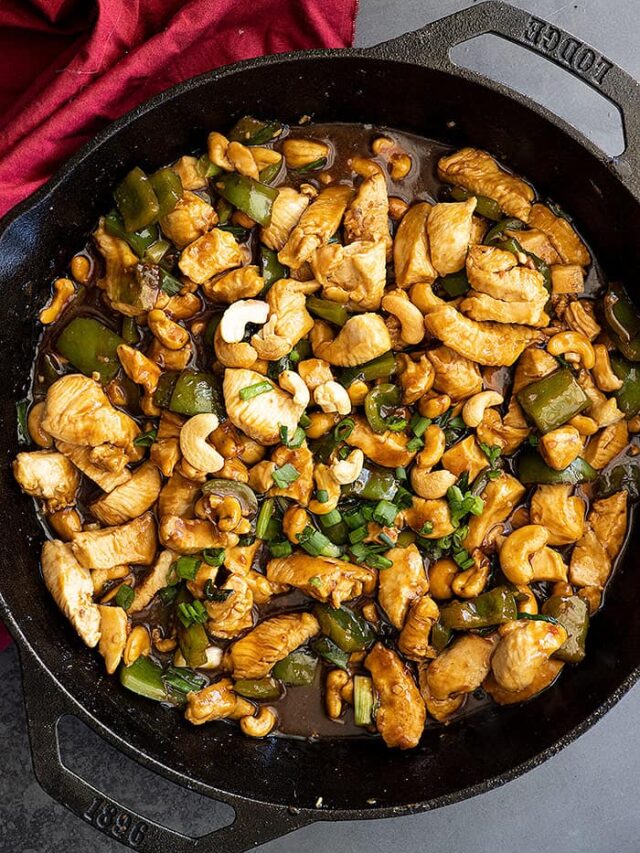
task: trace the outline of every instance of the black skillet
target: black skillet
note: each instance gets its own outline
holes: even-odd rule
[[[225,723],[194,729],[173,712],[124,692],[115,680],[106,677],[97,655],[83,647],[44,589],[37,566],[42,534],[30,500],[19,493],[8,466],[17,451],[15,401],[24,395],[39,329],[35,319],[51,284],[109,202],[114,181],[137,163],[150,170],[199,145],[209,129],[227,126],[246,113],[294,122],[305,112],[320,121],[365,122],[408,130],[456,146],[470,144],[490,151],[573,214],[609,277],[624,279],[633,294],[640,262],[640,86],[630,76],[566,32],[500,2],[483,3],[370,50],[319,51],[262,58],[215,71],[171,89],[114,123],[81,151],[44,188],[10,212],[0,225],[0,313],[4,380],[0,388],[3,530],[0,539],[0,612],[16,641],[21,657],[34,767],[39,781],[52,796],[105,833],[138,850],[177,853],[205,850],[236,853],[315,821],[396,816],[438,807],[492,789],[542,762],[591,726],[631,687],[640,673],[640,584],[633,554],[639,538],[635,530],[608,593],[606,606],[592,623],[587,660],[564,674],[558,685],[524,706],[489,710],[440,730],[428,728],[419,749],[404,753],[386,749],[381,742],[335,739],[312,742],[294,739],[249,740]],[[237,815],[234,824],[197,840],[185,837],[131,813],[63,767],[58,754],[56,724],[62,714],[76,715],[123,752],[174,781],[232,805]],[[601,92],[620,108],[625,123],[626,151],[610,159],[574,129],[522,95],[452,64],[450,47],[490,31],[541,54]]]

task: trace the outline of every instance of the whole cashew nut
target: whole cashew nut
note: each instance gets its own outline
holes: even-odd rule
[[[325,685],[325,706],[327,714],[331,719],[337,719],[341,716],[343,708],[343,702],[342,691],[349,681],[350,677],[348,673],[340,669],[336,669],[330,671],[327,675]]]
[[[219,425],[219,418],[214,413],[201,413],[190,418],[182,427],[179,438],[180,448],[184,458],[188,463],[201,472],[214,473],[224,468],[224,458],[214,447],[207,442],[207,438]]]
[[[326,413],[336,412],[341,415],[348,415],[351,411],[352,405],[348,393],[344,387],[335,381],[328,381],[318,386],[314,391],[314,400],[321,408]]]
[[[268,706],[262,706],[259,710],[256,716],[245,716],[240,719],[240,728],[244,734],[253,737],[264,737],[270,733],[277,723],[277,716],[275,710]]]
[[[501,405],[504,401],[503,396],[497,392],[489,390],[475,394],[467,400],[462,409],[462,417],[465,424],[473,429],[479,426],[483,419],[484,415],[486,409],[494,406]]]
[[[606,392],[618,391],[624,383],[615,374],[612,368],[608,350],[604,344],[593,344],[595,358],[595,362],[593,370],[593,374],[596,384],[601,391]]]
[[[303,408],[307,407],[310,401],[310,393],[306,384],[300,375],[294,371],[286,370],[279,375],[278,380],[280,387],[293,395],[293,402]]]
[[[245,328],[248,323],[263,325],[267,322],[270,309],[269,304],[261,300],[247,299],[237,301],[228,307],[224,313],[220,322],[220,333],[223,341],[227,343],[238,343],[242,341],[245,333]]]
[[[421,469],[425,470],[429,470],[439,462],[445,452],[446,446],[446,437],[444,431],[437,424],[430,424],[425,431],[423,435],[424,446],[416,458],[416,466]]]
[[[567,567],[562,558],[560,553],[549,547],[545,547],[531,557],[531,564],[533,571],[533,581],[552,581],[554,582],[567,580]]]
[[[534,555],[545,547],[549,537],[547,529],[540,525],[525,525],[510,534],[503,542],[499,555],[501,568],[508,580],[515,584],[529,584],[534,578],[534,570],[531,559]]]
[[[584,368],[588,370],[592,369],[595,364],[595,354],[593,346],[590,342],[583,334],[573,331],[565,331],[552,336],[548,342],[547,347],[547,351],[552,355],[557,356],[569,353],[574,353],[578,355]]]
[[[362,450],[354,448],[344,460],[337,460],[332,463],[331,468],[331,472],[336,482],[343,486],[354,482],[359,476],[362,470],[364,462],[364,454]]]
[[[402,341],[410,345],[421,343],[425,333],[424,318],[421,311],[409,300],[403,291],[393,291],[384,296],[381,303],[382,309],[397,317],[401,325],[401,335]]]
[[[445,496],[449,488],[455,484],[457,480],[457,476],[447,470],[427,471],[414,466],[411,473],[411,483],[415,492],[421,497],[427,499],[437,499]]]

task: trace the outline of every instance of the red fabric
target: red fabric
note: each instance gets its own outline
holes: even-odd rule
[[[224,64],[264,54],[321,47],[344,47],[352,43],[357,0],[93,0],[1,0],[0,5],[0,215],[44,183],[65,159],[109,122],[177,82]]]
[[[265,54],[322,47],[345,47],[352,43],[357,0],[95,0],[0,0],[0,216],[44,183],[64,160],[109,122],[171,85],[221,65]],[[9,645],[10,637],[0,622],[0,652]]]

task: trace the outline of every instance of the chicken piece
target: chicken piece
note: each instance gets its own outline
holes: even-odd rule
[[[473,196],[466,201],[458,203],[441,203],[434,205],[429,214],[427,221],[427,231],[431,260],[440,277],[464,269],[467,253],[471,240],[473,215],[477,201]]]
[[[371,587],[375,582],[375,573],[366,567],[355,565],[343,560],[325,557],[315,557],[302,553],[295,553],[289,557],[272,559],[267,563],[266,574],[268,581],[281,585],[287,585],[302,590],[305,594],[322,602],[330,601],[333,607],[340,607],[341,603],[360,596],[365,588]]]
[[[168,549],[160,552],[154,564],[145,574],[140,582],[136,584],[133,601],[128,609],[129,614],[137,613],[147,607],[158,592],[169,584],[172,568],[178,556]]]
[[[127,563],[149,565],[154,561],[157,545],[157,537],[155,520],[152,513],[147,513],[126,524],[97,530],[85,531],[73,534],[71,547],[76,558],[81,565],[87,568],[106,569]]]
[[[540,454],[548,465],[555,470],[562,471],[570,465],[582,454],[583,444],[581,436],[576,428],[569,425],[565,425],[550,431],[540,437],[538,446]]]
[[[316,199],[302,214],[298,222],[289,235],[287,241],[278,254],[279,261],[295,270],[300,268],[302,264],[309,260],[317,249],[328,242],[338,228],[347,205],[353,195],[353,188],[342,185],[332,185],[321,191]]]
[[[383,354],[391,349],[391,339],[383,318],[378,314],[366,313],[350,317],[335,338],[328,324],[319,321],[315,324],[311,337],[312,348],[315,356],[323,359],[333,366],[349,367],[362,364]]]
[[[439,617],[439,608],[433,599],[428,595],[424,595],[411,606],[398,639],[398,648],[401,653],[410,659],[419,661],[428,658],[433,658],[437,657],[437,651],[429,643],[431,629]],[[384,572],[381,572],[380,578],[384,578]]]
[[[426,679],[431,694],[437,699],[444,700],[453,695],[461,693],[469,693],[478,688],[489,673],[492,655],[496,646],[496,636],[484,637],[471,634],[463,634],[442,652],[429,666]]]
[[[482,377],[477,364],[462,356],[448,347],[442,346],[427,352],[427,357],[433,366],[435,374],[433,384],[434,389],[447,394],[453,400],[461,400],[481,391],[483,386]]]
[[[407,354],[401,353],[396,356],[396,362],[398,370],[397,380],[402,390],[402,404],[409,405],[416,402],[432,388],[435,377],[434,367],[425,353],[412,357]]]
[[[512,391],[514,395],[519,391],[533,382],[546,376],[558,369],[558,363],[556,359],[544,350],[536,347],[528,347],[522,354],[518,361],[515,371]]]
[[[131,471],[126,467],[114,472],[108,471],[94,463],[91,458],[93,449],[88,446],[76,445],[61,441],[56,441],[56,447],[64,456],[69,458],[75,467],[92,480],[105,492],[109,492],[118,486],[128,481],[131,477]]]
[[[358,188],[355,196],[350,202],[344,217],[344,234],[346,243],[352,243],[358,241],[366,241],[383,242],[387,254],[391,248],[392,240],[389,230],[389,203],[385,176],[381,169],[375,169],[365,176]]]
[[[544,327],[548,325],[550,320],[549,315],[543,310],[549,298],[546,292],[535,301],[525,302],[505,301],[499,300],[485,294],[472,292],[472,295],[462,300],[459,307],[464,314],[473,320],[482,322],[487,321],[502,324],[517,324],[538,327]]]
[[[441,158],[438,164],[438,177],[447,183],[462,187],[472,193],[486,196],[495,200],[506,214],[528,222],[531,211],[531,204],[535,195],[533,189],[521,179],[504,171],[493,158],[483,151],[467,147],[445,157]]]
[[[547,545],[563,546],[577,541],[583,536],[585,527],[585,503],[579,496],[571,496],[572,485],[556,484],[558,485],[538,485],[531,499],[530,516],[531,523],[545,527],[549,535]]]
[[[579,332],[593,342],[601,332],[601,328],[596,320],[593,302],[585,299],[581,299],[570,302],[562,313],[562,318],[571,330]]]
[[[627,531],[627,513],[628,493],[623,489],[607,498],[593,502],[588,518],[588,521],[598,539],[603,545],[610,560],[614,560],[618,555],[622,547]]]
[[[522,248],[524,252],[534,254],[548,265],[555,265],[560,263],[560,257],[547,236],[540,230],[531,228],[523,230],[505,230],[505,237],[516,240]]]
[[[184,190],[188,190],[203,189],[207,187],[208,180],[199,168],[198,160],[195,156],[185,155],[178,159],[171,167],[174,172],[179,175]]]
[[[98,605],[100,616],[100,638],[98,646],[98,650],[104,659],[107,673],[111,675],[117,670],[123,655],[127,640],[127,630],[128,626],[127,613],[122,607],[103,605]]]
[[[406,289],[413,284],[420,282],[431,284],[436,280],[438,274],[431,261],[427,233],[427,222],[432,206],[425,202],[421,202],[410,207],[401,220],[395,236],[393,252],[396,285],[401,288]]]
[[[159,527],[159,537],[162,545],[181,554],[194,554],[208,548],[223,548],[237,544],[237,536],[232,533],[222,533],[210,520],[200,519],[186,519],[173,515],[161,517]]]
[[[291,279],[281,279],[272,285],[267,294],[266,299],[270,309],[268,320],[259,333],[252,336],[251,343],[261,359],[275,360],[288,354],[298,342],[308,334],[314,325],[314,321],[306,308],[306,296],[314,292],[320,287],[316,281],[301,282]]]
[[[251,545],[245,546],[236,546],[225,550],[224,566],[231,572],[237,574],[247,577],[249,574],[257,553],[261,546],[261,541],[256,539]]]
[[[93,503],[90,508],[93,515],[101,522],[106,525],[115,525],[122,524],[141,515],[149,509],[156,501],[160,492],[162,481],[160,473],[155,465],[151,462],[146,462],[136,469],[129,480]]]
[[[231,645],[226,656],[228,666],[236,680],[245,678],[258,679],[268,675],[275,664],[320,632],[320,627],[316,618],[311,613],[288,613],[272,617],[263,621],[245,636]]]
[[[134,281],[134,271],[140,260],[125,241],[108,233],[105,229],[104,219],[100,218],[98,229],[92,235],[96,246],[104,260],[104,275],[98,278],[97,284],[105,293],[109,302],[117,311],[120,294],[130,289]],[[146,293],[143,302],[154,295]],[[145,306],[147,310],[154,305],[149,304]],[[137,311],[143,310],[143,306],[139,305]]]
[[[415,458],[416,451],[407,450],[408,436],[403,433],[389,431],[379,434],[373,432],[365,418],[357,415],[354,419],[354,427],[351,433],[345,440],[348,445],[358,448],[363,451],[364,455],[377,464],[388,468],[405,467]]]
[[[483,683],[483,687],[496,703],[503,705],[515,704],[527,701],[552,685],[559,675],[565,662],[551,658],[542,662],[535,670],[533,679],[528,686],[518,691],[509,691],[500,686],[491,672]]]
[[[55,540],[49,540],[44,543],[41,558],[42,571],[45,584],[58,606],[69,620],[82,640],[88,647],[93,648],[98,644],[100,637],[100,611],[93,601],[93,587],[90,572],[76,560],[71,544]]]
[[[308,389],[312,392],[319,386],[327,382],[333,381],[334,377],[330,367],[323,359],[309,358],[298,363],[298,372],[307,386]]]
[[[497,685],[507,691],[515,692],[524,690],[532,684],[541,665],[566,641],[568,634],[562,624],[554,624],[544,621],[530,621],[520,620],[508,624],[509,632],[500,639],[491,660],[491,668]]]
[[[516,399],[512,396],[509,403],[507,412],[503,418],[497,410],[492,407],[486,409],[481,423],[476,430],[476,435],[478,442],[486,444],[490,447],[499,446],[503,455],[511,455],[527,438],[531,431],[528,425],[521,408]]]
[[[184,369],[192,358],[193,352],[193,346],[190,341],[178,350],[172,350],[162,345],[158,339],[152,338],[146,352],[146,357],[163,369],[170,370],[180,371]]]
[[[429,664],[421,663],[418,667],[418,677],[420,692],[425,703],[428,714],[439,722],[445,723],[462,708],[466,701],[467,693],[454,694],[449,696],[445,699],[438,699],[433,696],[428,684],[428,676]]]
[[[555,264],[550,267],[552,290],[552,296],[559,296],[565,294],[576,294],[584,292],[584,284],[585,276],[584,269],[580,266],[573,264],[566,265],[560,264]]]
[[[80,478],[77,470],[67,457],[59,452],[47,450],[18,453],[13,463],[13,475],[23,491],[36,498],[47,501],[49,511],[56,511],[74,504]]]
[[[487,467],[488,463],[487,457],[478,444],[474,436],[470,435],[450,447],[443,455],[440,461],[444,468],[459,478],[464,472],[468,473],[469,483],[473,481],[479,473]]]
[[[617,406],[617,402],[614,397],[608,398],[597,388],[590,372],[583,369],[579,371],[577,378],[578,383],[589,399],[590,403],[582,414],[588,416],[594,420],[599,427],[603,428],[611,425],[623,419],[624,415]]]
[[[425,499],[413,496],[412,506],[404,512],[406,522],[415,532],[419,532],[424,538],[435,539],[453,534],[454,528],[451,522],[450,511],[447,501],[443,499]],[[431,523],[431,532],[427,534],[421,532],[426,522]]]
[[[424,567],[424,562],[415,544],[404,548],[393,548],[384,554],[394,564],[380,573],[379,578],[378,601],[393,625],[400,630],[404,625],[409,609],[415,601],[425,595],[428,591],[429,586]]]
[[[546,234],[564,264],[575,264],[581,266],[586,266],[591,263],[591,257],[586,247],[566,218],[556,215],[546,206],[538,203],[532,206],[529,222],[530,225]]]
[[[271,461],[279,468],[287,464],[293,465],[299,474],[299,478],[283,489],[275,486],[270,490],[270,496],[279,496],[288,498],[295,501],[302,506],[307,506],[311,497],[313,486],[314,463],[311,451],[305,446],[298,448],[288,448],[282,445],[276,448],[272,454]]]
[[[215,228],[184,247],[180,255],[178,265],[182,273],[197,284],[202,284],[212,277],[229,269],[240,266],[243,261],[243,254],[232,233]]]
[[[195,193],[186,190],[171,212],[162,217],[159,224],[164,234],[180,249],[185,247],[212,229],[218,223],[218,217],[212,206]]]
[[[572,553],[569,570],[569,581],[573,586],[582,587],[593,587],[602,589],[606,583],[612,570],[612,563],[603,544],[596,535],[591,525],[587,523],[583,535],[576,544]]]
[[[423,731],[426,719],[426,711],[423,699],[410,673],[401,660],[394,652],[377,642],[365,659],[365,666],[371,674],[379,705],[375,717],[376,726],[387,746],[407,749],[415,747],[418,743]]]
[[[626,420],[622,419],[604,428],[591,438],[582,456],[593,468],[600,470],[606,467],[618,454],[622,452],[629,442],[629,434]]]
[[[258,267],[254,265],[245,265],[204,283],[202,287],[205,294],[211,301],[227,304],[231,304],[239,300],[259,296],[264,286],[264,280],[259,271]]]
[[[533,300],[538,302],[542,299],[547,300],[548,296],[542,274],[534,269],[519,265],[517,256],[513,253],[493,246],[475,245],[470,247],[466,262],[467,276],[473,289],[494,299],[510,302],[523,303]]]
[[[495,323],[480,323],[466,317],[449,304],[437,307],[425,316],[425,324],[428,332],[449,347],[467,358],[480,364],[490,366],[511,366],[529,344],[540,340],[540,333],[524,326]]]
[[[359,241],[343,246],[337,243],[328,244],[318,249],[311,258],[311,268],[315,277],[323,286],[323,296],[332,301],[344,304],[353,309],[369,311],[379,309],[386,282],[386,263],[385,246],[384,242]]]
[[[109,569],[94,569],[90,570],[91,577],[93,588],[94,596],[103,594],[106,588],[113,580],[122,580],[131,575],[131,567],[127,565],[113,567]]]
[[[298,425],[299,420],[305,407],[296,403],[291,395],[283,391],[260,374],[248,369],[229,369],[225,370],[223,386],[224,401],[228,416],[235,426],[250,437],[264,445],[272,445],[280,442],[280,426],[287,426],[289,436],[293,435]],[[241,400],[240,391],[244,388],[265,381],[272,385],[272,390],[247,400]]]
[[[260,241],[269,248],[277,252],[283,249],[292,231],[298,224],[302,215],[308,206],[310,199],[307,195],[300,193],[292,187],[280,187],[278,194],[272,206],[270,225],[260,228]]]
[[[158,515],[161,517],[173,515],[188,519],[194,518],[195,503],[199,496],[201,489],[200,484],[184,477],[176,471],[161,489],[158,501]]]
[[[485,540],[495,526],[505,521],[524,496],[527,489],[514,477],[504,472],[498,478],[489,482],[481,494],[484,504],[484,508],[482,514],[478,516],[471,516],[469,523],[469,531],[464,541],[464,547],[470,552],[477,548],[481,548]]]
[[[150,459],[160,470],[164,477],[171,478],[175,467],[181,459],[181,452],[179,442],[179,434],[185,419],[181,416],[163,409],[160,419],[156,441],[152,445],[150,451]]]
[[[246,579],[239,574],[231,574],[220,589],[224,591],[228,590],[232,593],[223,601],[205,601],[205,605],[209,618],[207,629],[212,636],[224,639],[233,639],[247,629],[253,627],[253,594]]]
[[[185,719],[194,725],[198,725],[218,719],[239,719],[246,716],[252,716],[255,711],[255,706],[247,700],[234,693],[232,680],[223,678],[196,692],[187,693],[187,708],[185,712]]]

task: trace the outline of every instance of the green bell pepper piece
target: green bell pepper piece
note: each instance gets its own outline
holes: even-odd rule
[[[222,410],[218,389],[211,374],[189,370],[185,370],[178,376],[170,399],[169,408],[173,412],[190,416],[202,413],[208,413],[213,412],[221,416]]]
[[[153,260],[153,249],[158,242],[163,243],[167,241],[161,241],[158,226],[151,224],[136,231],[127,231],[121,216],[114,209],[104,217],[104,227],[106,232],[125,241],[138,256],[140,258],[149,257],[149,260]]]
[[[578,663],[584,659],[586,652],[585,646],[589,623],[589,613],[587,603],[577,595],[565,596],[555,595],[546,600],[542,607],[542,613],[556,619],[567,631],[568,637],[564,644],[552,656],[570,663]]]
[[[139,339],[138,334],[138,327],[134,317],[127,316],[123,318],[121,329],[121,334],[124,341],[128,344],[133,345],[137,343]]]
[[[227,138],[231,141],[238,141],[245,145],[262,145],[271,141],[280,136],[284,128],[283,124],[278,121],[266,121],[257,119],[251,116],[244,116],[237,121],[230,131]]]
[[[177,203],[181,199],[183,192],[182,182],[179,175],[169,167],[165,167],[160,169],[150,176],[149,180],[158,200],[159,207],[158,218],[164,217],[174,209]]]
[[[261,245],[260,247],[261,263],[261,269],[264,282],[263,294],[265,294],[272,285],[279,280],[287,277],[288,271],[286,267],[279,262],[276,252]]]
[[[282,165],[282,158],[280,160],[264,167],[259,173],[259,179],[262,184],[271,184],[280,172]]]
[[[351,610],[345,607],[333,608],[328,605],[320,604],[314,609],[322,631],[343,651],[349,653],[364,650],[374,642],[375,635],[369,623]]]
[[[477,201],[475,213],[491,220],[498,221],[502,218],[502,214],[500,206],[497,201],[486,196],[472,193],[463,188],[458,186],[453,186],[450,191],[451,197],[456,201],[460,202],[465,201],[474,196]]]
[[[628,419],[633,417],[640,412],[640,368],[636,364],[618,356],[611,356],[611,364],[614,374],[623,382],[622,386],[615,394],[617,400],[618,406]]]
[[[518,478],[524,485],[535,484],[575,484],[593,481],[598,476],[598,472],[585,460],[579,457],[566,468],[559,471],[552,468],[546,464],[544,460],[535,450],[526,448],[522,453],[518,461]]]
[[[576,380],[570,369],[562,368],[526,386],[517,393],[516,397],[525,412],[534,423],[541,433],[546,433],[561,426],[589,405],[589,399]]]
[[[398,491],[398,484],[394,471],[366,464],[355,481],[341,488],[342,497],[357,497],[372,501],[387,500],[392,501]]]
[[[364,403],[365,415],[372,430],[379,434],[389,430],[396,431],[402,431],[407,425],[406,418],[399,417],[395,412],[401,401],[401,391],[398,386],[388,383],[383,383],[372,388],[366,396]]]
[[[396,372],[397,366],[394,353],[390,351],[359,366],[348,368],[343,371],[339,379],[340,383],[346,388],[356,380],[371,381],[382,378],[388,378]]]
[[[286,686],[310,686],[313,682],[315,677],[318,661],[316,657],[308,653],[301,650],[296,650],[280,661],[273,667],[272,675],[283,682]]]
[[[160,205],[150,179],[140,167],[135,167],[123,179],[114,192],[115,201],[123,220],[125,229],[130,232],[136,231],[157,221],[160,210]]]
[[[171,701],[171,697],[163,681],[163,671],[161,666],[146,656],[140,656],[130,666],[120,666],[120,683],[126,688],[137,694],[156,701],[165,702]]]
[[[484,241],[484,245],[493,245],[507,239],[506,231],[517,231],[525,229],[525,223],[516,218],[506,218],[501,220],[495,225],[485,234]]]
[[[234,172],[221,175],[215,182],[215,187],[221,196],[256,222],[264,226],[269,226],[271,219],[271,211],[273,203],[278,194],[278,189],[261,183],[238,173]]]
[[[499,586],[475,598],[464,601],[456,601],[441,608],[440,613],[440,621],[444,627],[454,630],[463,630],[476,629],[499,625],[517,618],[517,605],[513,594],[506,586]]]
[[[312,643],[312,648],[317,655],[325,660],[343,670],[347,671],[350,654],[342,650],[327,636],[323,636]]]
[[[430,644],[439,654],[447,646],[453,635],[453,630],[445,625],[439,620],[432,625],[430,636]]]
[[[172,394],[180,374],[175,371],[170,371],[161,374],[159,381],[153,396],[153,400],[155,405],[161,408],[168,408],[171,401]]]
[[[442,288],[450,297],[455,298],[462,296],[469,290],[470,286],[465,269],[458,272],[444,276],[439,279],[439,284]]]
[[[620,284],[611,283],[603,299],[604,316],[608,330],[621,353],[630,361],[640,361],[640,316],[625,289]]]
[[[307,310],[314,316],[338,326],[344,326],[349,318],[349,313],[344,306],[332,301],[313,296],[309,296],[306,301]]]
[[[282,691],[277,681],[269,676],[261,679],[241,679],[235,682],[233,689],[235,693],[245,698],[260,701],[276,701],[282,696]]]
[[[617,492],[623,489],[627,491],[631,500],[637,500],[640,496],[640,467],[636,461],[637,457],[634,457],[626,462],[603,472],[599,476],[595,485],[596,496],[600,498],[608,497]]]
[[[201,666],[207,662],[206,650],[210,644],[208,636],[202,624],[198,622],[193,622],[187,628],[181,623],[178,624],[178,644],[188,666],[193,667]]]
[[[196,166],[197,172],[203,177],[208,179],[209,178],[216,177],[224,171],[222,168],[211,162],[206,152],[198,158]]]
[[[77,369],[89,377],[95,372],[99,374],[100,380],[104,385],[112,380],[120,368],[120,364],[117,354],[117,347],[125,342],[121,337],[96,319],[88,317],[76,317],[62,330],[55,343],[56,351],[68,360]]]

